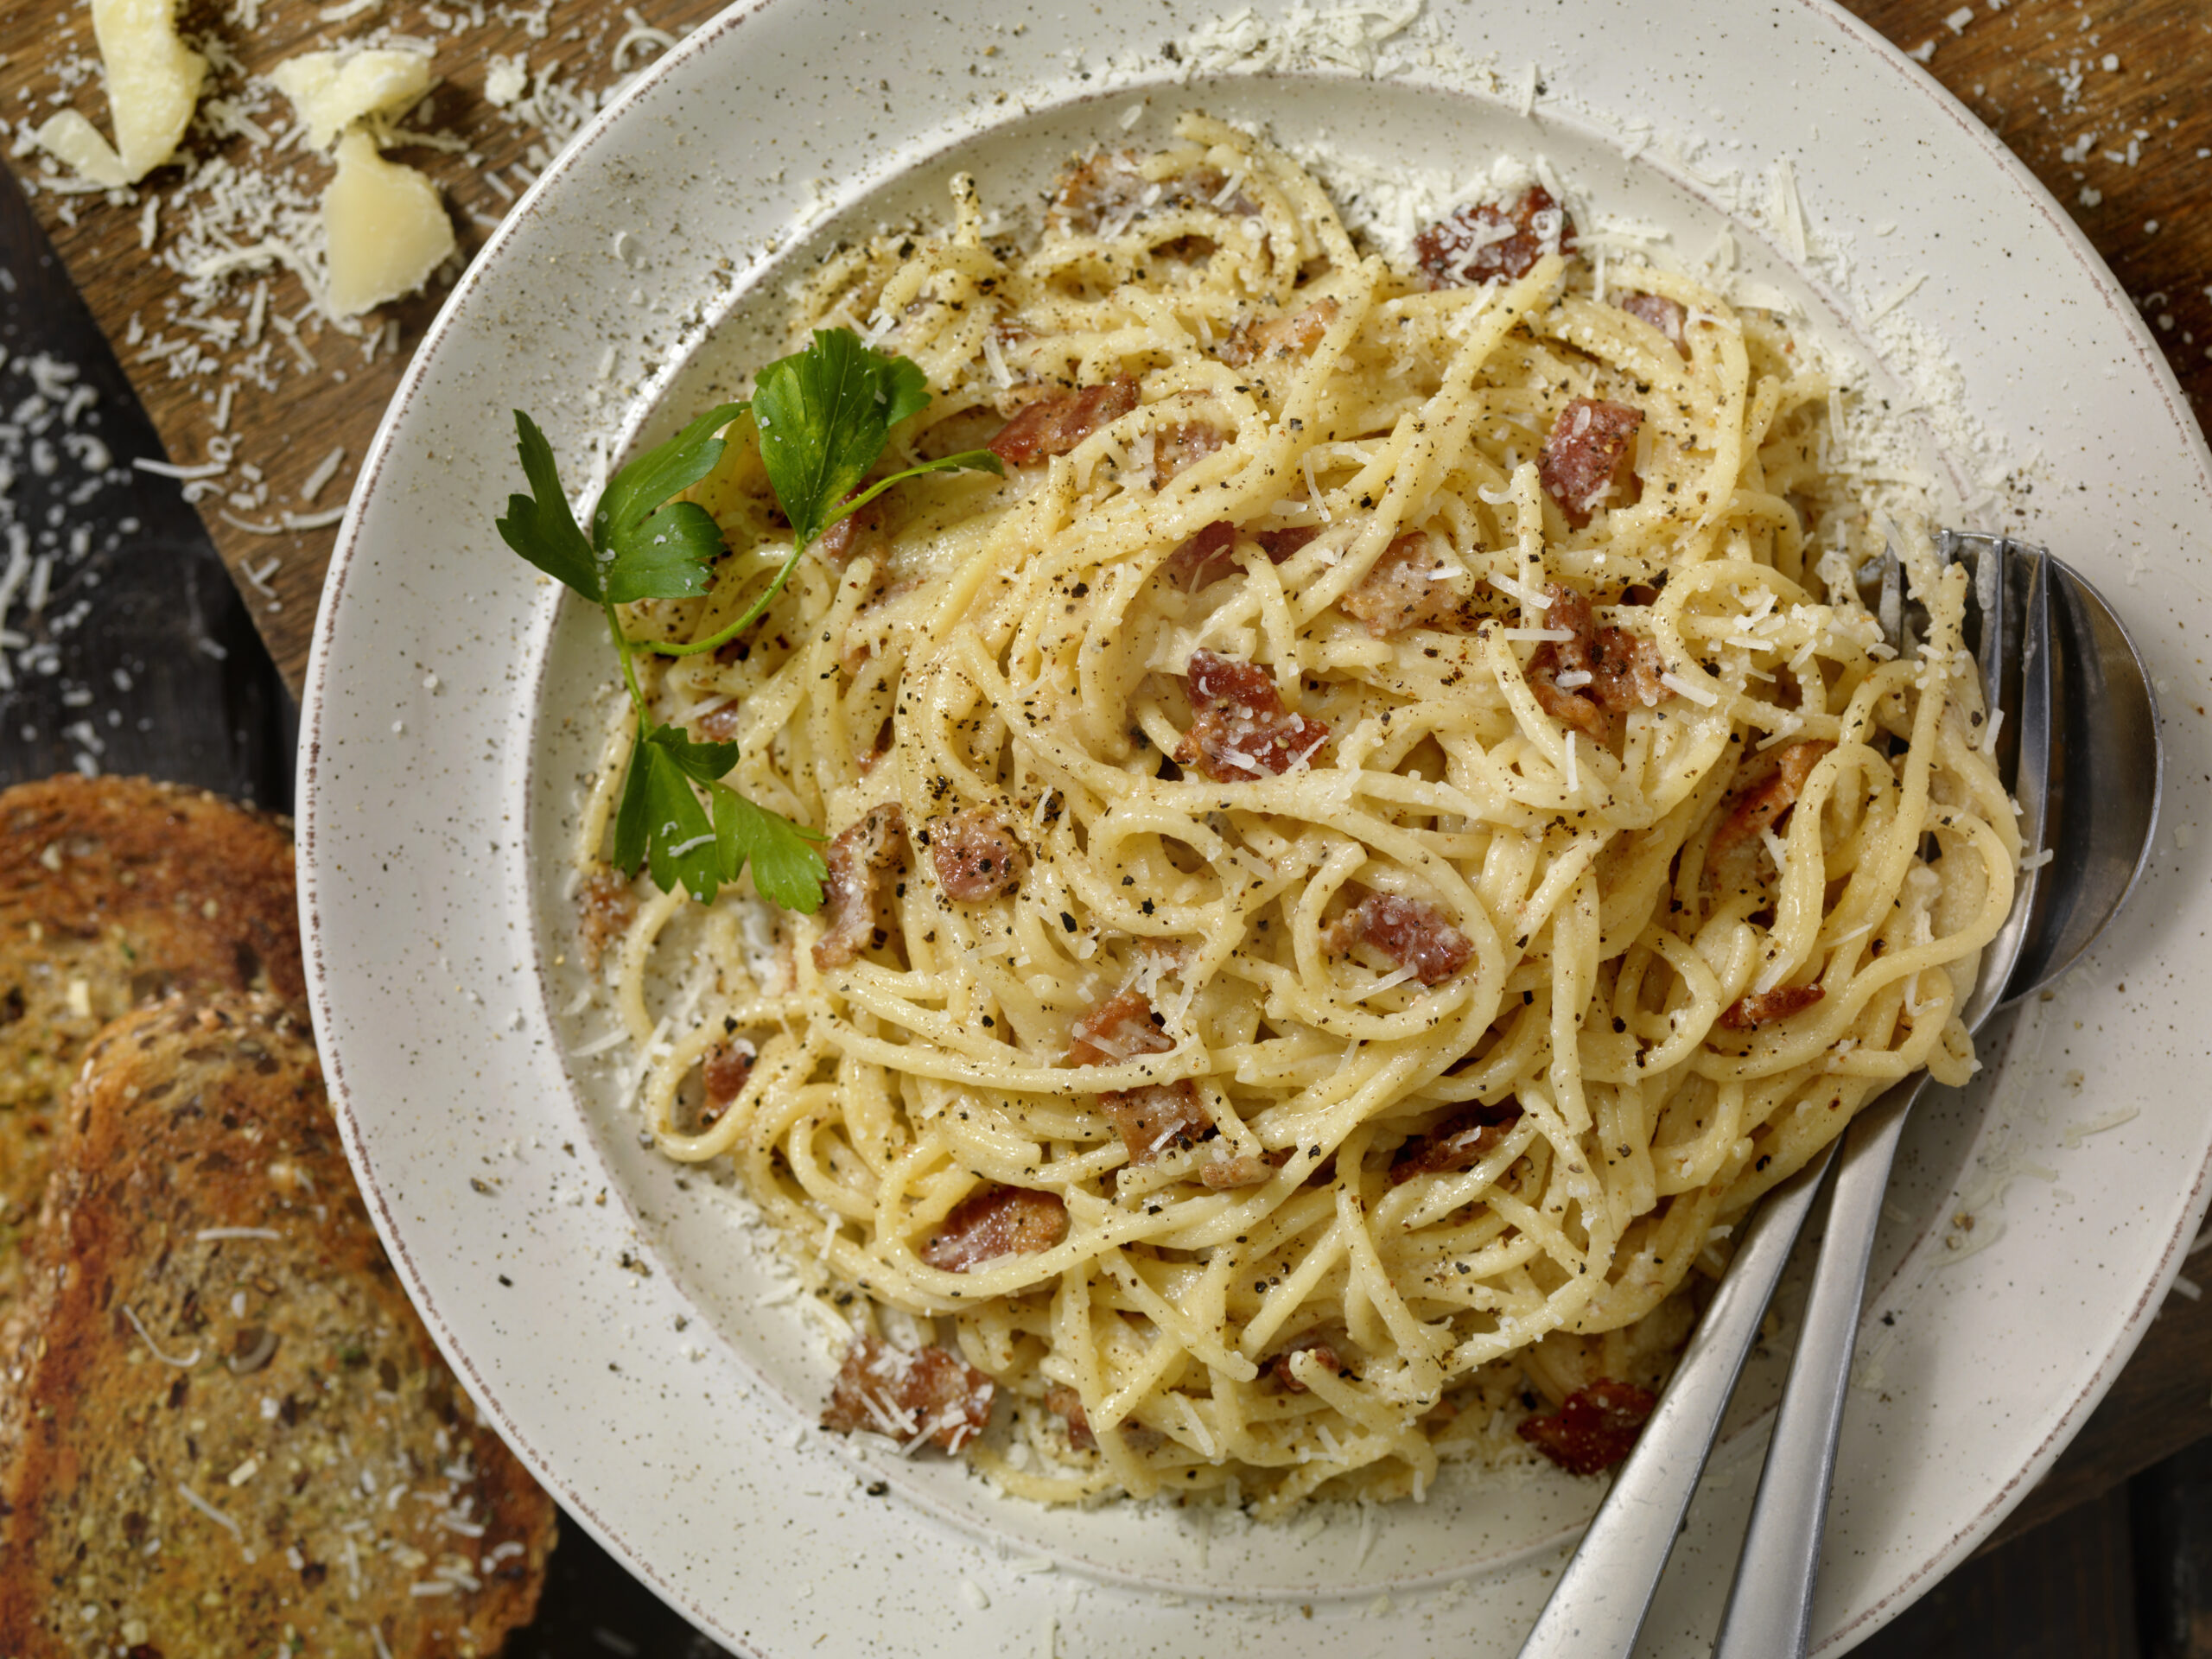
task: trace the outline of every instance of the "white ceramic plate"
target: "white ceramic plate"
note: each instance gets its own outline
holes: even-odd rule
[[[1216,1655],[1259,1637],[1283,1654],[1510,1655],[1598,1488],[1560,1476],[1447,1482],[1428,1502],[1264,1529],[1125,1506],[1051,1513],[1002,1499],[954,1466],[817,1432],[829,1356],[717,1192],[642,1148],[607,1067],[564,1058],[594,1027],[563,1014],[575,983],[559,873],[593,696],[611,672],[601,636],[497,541],[491,520],[517,482],[509,409],[534,413],[580,489],[603,446],[663,429],[766,351],[733,309],[756,290],[772,302],[810,234],[938,204],[956,162],[1006,202],[1144,100],[1134,143],[1195,105],[1376,166],[1466,174],[1496,149],[1544,154],[1601,208],[1668,227],[1679,257],[1700,257],[1729,225],[1751,279],[1794,296],[1822,340],[1868,354],[1967,499],[1962,515],[2050,543],[2100,583],[2138,634],[2168,709],[2170,798],[2150,881],[2094,960],[1986,1049],[1993,1083],[1924,1110],[1910,1135],[1844,1439],[1817,1628],[1828,1651],[1862,1639],[1965,1555],[2047,1466],[2107,1387],[2157,1307],[2202,1211],[2212,1122],[2200,1106],[2212,887],[2190,839],[2209,798],[2200,644],[2212,631],[2212,471],[2194,421],[2134,313],[2062,210],[1923,73],[1840,11],[1804,0],[1450,9],[1374,48],[1375,20],[1334,25],[1339,46],[1316,57],[1270,10],[1245,18],[1238,70],[1183,83],[1211,10],[1192,0],[1080,16],[1008,0],[988,24],[925,17],[890,0],[761,0],[698,32],[556,162],[470,271],[410,369],[340,537],[309,673],[300,801],[314,1009],[349,1149],[401,1274],[475,1397],[559,1498],[662,1593],[732,1646],[769,1656],[984,1652]],[[1756,1431],[1723,1446],[1644,1642],[1652,1654],[1703,1651],[1756,1471]],[[1946,1243],[1961,1211],[1975,1216],[1970,1255]]]

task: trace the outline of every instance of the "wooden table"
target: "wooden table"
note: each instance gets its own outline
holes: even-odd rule
[[[382,312],[359,339],[317,325],[296,278],[274,272],[259,344],[220,341],[177,319],[179,238],[189,219],[157,175],[161,206],[37,188],[37,213],[136,383],[174,461],[191,465],[228,449],[234,463],[199,506],[287,682],[298,690],[333,529],[264,534],[255,530],[342,501],[387,399],[445,289]],[[1907,51],[1927,48],[1928,69],[2006,142],[2067,206],[2139,304],[2196,410],[2212,393],[2212,219],[2202,209],[2212,156],[2212,8],[2202,0],[2105,0],[2094,13],[2071,0],[1979,0],[1971,9],[1934,0],[1852,0],[1857,13]],[[248,71],[349,35],[378,17],[408,34],[439,37],[435,129],[453,149],[403,151],[446,191],[465,254],[480,247],[526,170],[543,162],[579,112],[574,96],[607,86],[626,24],[616,0],[543,0],[542,28],[490,23],[447,32],[439,16],[467,16],[467,0],[372,0],[352,22],[323,22],[348,5],[261,0],[258,29],[219,30]],[[2171,1451],[2212,1433],[2212,1304],[2174,1300],[2082,1437],[2008,1524],[2005,1536],[2101,1494]],[[73,56],[92,54],[82,7],[41,0],[0,16],[0,111],[41,120]],[[289,187],[295,205],[310,204],[327,175],[320,158],[258,143],[245,123],[281,134],[290,120],[283,105],[238,111],[238,136],[191,148]],[[561,73],[522,118],[486,98],[486,67],[496,54]],[[256,352],[315,371],[270,374],[267,388],[242,383],[220,409],[221,372],[189,373],[194,351],[232,370]],[[715,10],[715,0],[658,0],[651,21],[678,32]],[[299,499],[304,481],[342,447],[340,467],[311,502]],[[83,81],[73,101],[105,124],[96,76]],[[243,82],[230,72],[212,90],[235,99]],[[203,161],[198,196],[219,196]],[[627,48],[631,67],[652,54],[643,40]],[[19,174],[35,179],[35,162],[18,156]]]

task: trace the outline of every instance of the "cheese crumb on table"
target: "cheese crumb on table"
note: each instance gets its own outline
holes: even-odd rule
[[[434,184],[418,171],[383,159],[365,132],[348,131],[336,147],[337,175],[322,197],[322,211],[329,241],[328,304],[339,315],[353,315],[417,289],[455,248],[453,229]]]
[[[422,99],[430,90],[429,57],[420,52],[394,49],[368,49],[347,54],[334,51],[311,52],[287,60],[270,71],[270,79],[289,97],[305,128],[307,143],[316,149],[327,149],[343,130],[372,117],[397,117]]]
[[[129,184],[169,161],[192,117],[210,65],[204,56],[185,46],[176,32],[175,0],[92,0],[92,22],[106,76],[111,116],[116,136],[112,146],[80,112],[66,109],[48,119],[34,136],[38,145],[94,183],[115,186]]]

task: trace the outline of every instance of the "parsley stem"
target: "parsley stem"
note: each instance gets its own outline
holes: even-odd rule
[[[623,645],[665,656],[683,657],[715,649],[747,629],[767,610],[785,586],[804,549],[797,545],[785,561],[769,588],[735,620],[706,639],[686,643],[620,639]],[[624,656],[627,666],[627,650]]]
[[[645,701],[633,664],[632,643],[625,636],[613,601],[601,598],[602,610],[617,650],[626,684],[642,728],[647,720]]]

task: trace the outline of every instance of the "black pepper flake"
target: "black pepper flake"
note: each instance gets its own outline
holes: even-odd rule
[[[1071,914],[1063,911],[1060,914],[1060,920],[1064,928],[1068,933],[1072,934],[1077,931],[1077,923]]]

